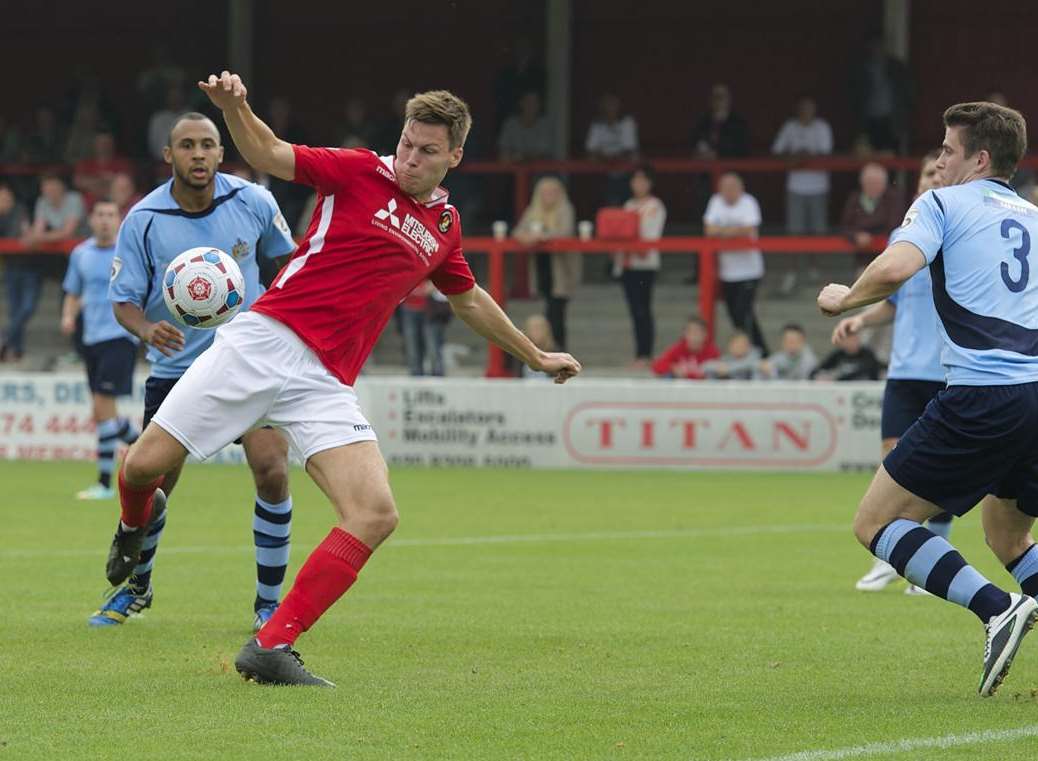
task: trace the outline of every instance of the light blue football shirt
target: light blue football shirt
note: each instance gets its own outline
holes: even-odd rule
[[[80,298],[82,303],[81,313],[83,321],[83,344],[90,345],[117,339],[128,339],[137,344],[138,339],[123,328],[115,318],[108,295],[109,284],[111,277],[115,246],[100,247],[94,238],[90,238],[75,247],[71,253],[63,283],[63,291]]]
[[[902,226],[891,236],[890,242],[907,241],[920,248],[930,266],[934,300],[944,341],[942,356],[949,385],[1008,385],[1038,381],[1038,272],[1032,277],[1030,259],[1032,237],[1038,241],[1038,207],[1022,199],[1006,182],[989,178],[926,192],[911,206]]]
[[[943,339],[940,333],[939,320],[933,300],[932,281],[928,268],[923,268],[902,285],[899,290],[890,296],[889,300],[896,308],[894,320],[890,358],[887,377],[898,380],[945,381],[946,374],[941,359]]]
[[[150,322],[165,320],[177,326],[185,335],[185,348],[170,358],[150,346],[147,357],[152,364],[151,375],[161,378],[179,378],[199,354],[211,345],[215,331],[185,327],[177,322],[166,306],[162,294],[162,279],[169,262],[185,250],[200,246],[215,247],[231,255],[241,268],[245,283],[245,299],[242,309],[247,309],[263,293],[256,255],[277,258],[295,250],[295,244],[273,196],[261,186],[227,174],[216,173],[213,203],[206,211],[189,213],[180,208],[172,195],[172,180],[158,187],[132,208],[121,226],[117,242],[109,294],[111,302],[129,302],[141,307]]]

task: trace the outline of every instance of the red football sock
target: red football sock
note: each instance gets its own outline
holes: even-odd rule
[[[339,528],[335,528],[310,555],[298,573],[291,589],[272,617],[257,634],[256,638],[262,648],[270,648],[283,644],[292,645],[300,634],[308,630],[327,609],[346,592],[356,580],[359,572],[373,551],[357,538]]]
[[[118,474],[118,482],[121,511],[121,520],[127,526],[139,528],[145,526],[150,518],[154,493],[163,483],[165,477],[160,477],[147,485],[139,487],[132,486],[126,483],[122,467]]]

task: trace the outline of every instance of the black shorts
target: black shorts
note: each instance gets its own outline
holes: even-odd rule
[[[127,339],[115,339],[83,346],[89,389],[94,393],[115,397],[131,395],[132,391],[132,380],[137,352],[137,344]]]
[[[881,419],[881,435],[883,439],[900,438],[923,413],[927,405],[945,386],[944,382],[913,380],[888,379],[884,391]]]
[[[143,428],[146,428],[162,403],[179,380],[179,378],[160,378],[152,376],[147,378],[145,385],[145,396],[144,403]],[[243,438],[239,437],[233,442],[240,445]],[[262,426],[267,429],[271,426]]]
[[[895,481],[912,493],[956,515],[964,515],[988,493],[1004,499],[1016,499],[1020,510],[1031,516],[1038,516],[1038,383],[1002,386],[951,386],[941,391],[884,460],[884,467]]]

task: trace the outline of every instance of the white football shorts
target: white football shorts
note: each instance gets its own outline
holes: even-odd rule
[[[354,389],[333,376],[308,346],[287,325],[250,310],[218,329],[213,344],[194,361],[165,399],[152,420],[200,460],[208,458],[249,430],[266,425],[283,430],[293,450],[306,462],[314,453],[362,441],[377,441],[377,437],[361,411]]]

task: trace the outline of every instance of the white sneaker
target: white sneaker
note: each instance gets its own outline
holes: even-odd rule
[[[890,565],[884,561],[877,559],[870,571],[857,581],[855,588],[860,591],[879,591],[900,578],[895,569]]]
[[[102,486],[100,483],[94,483],[89,487],[76,493],[76,498],[80,500],[103,500],[112,499],[116,496],[114,488]]]
[[[978,690],[981,696],[988,697],[994,695],[1007,674],[1013,659],[1024,635],[1033,627],[1038,619],[1038,603],[1032,598],[1020,594],[1010,593],[1010,604],[1008,609],[1000,615],[993,616],[985,626],[986,637],[983,672]]]
[[[910,583],[905,590],[905,595],[916,596],[931,596],[933,595],[923,588]]]

